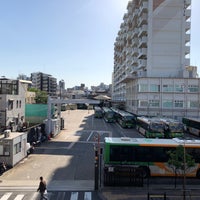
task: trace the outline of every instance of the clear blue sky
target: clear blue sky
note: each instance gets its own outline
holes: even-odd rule
[[[64,79],[66,83],[66,87],[71,87],[84,83],[89,87],[92,85],[98,85],[102,82],[110,85],[113,67],[114,43],[126,10],[128,0],[0,0],[0,76],[5,76],[9,78],[15,78],[20,74],[25,74],[30,77],[30,73],[39,71],[50,74],[59,80]],[[192,6],[191,53],[191,65],[199,66],[198,74],[200,74],[200,48],[199,27],[200,11],[199,13],[200,4],[200,0],[192,0]]]

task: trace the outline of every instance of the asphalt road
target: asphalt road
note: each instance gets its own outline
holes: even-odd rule
[[[94,190],[94,147],[103,147],[104,137],[143,137],[134,129],[123,129],[117,124],[107,123],[102,119],[96,119],[93,115],[93,110],[73,110],[69,111],[61,112],[64,119],[64,128],[59,135],[47,142],[36,148],[34,154],[32,154],[19,163],[13,168],[3,174],[0,178],[0,189],[4,186],[11,187],[15,187],[19,186],[23,189],[27,187],[35,192],[39,182],[39,177],[42,176],[46,179],[50,193],[55,196],[59,191],[63,195],[70,195],[65,191],[90,191]],[[104,199],[119,199],[120,195],[116,196],[115,194],[119,193],[124,196],[120,199],[131,199],[135,195],[135,199],[143,199],[147,199],[147,192],[153,185],[165,187],[166,186],[174,191],[174,179],[165,179],[153,178],[149,180],[145,180],[143,188],[134,188],[125,189],[119,188],[101,187],[100,189]],[[200,183],[199,180],[187,180],[187,183],[194,183],[195,189],[198,189]],[[177,187],[179,187],[181,193],[182,182],[180,180]],[[159,190],[156,187],[155,191]]]

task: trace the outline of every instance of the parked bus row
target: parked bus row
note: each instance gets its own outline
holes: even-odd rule
[[[123,110],[121,110],[113,107],[112,106],[111,111],[112,109],[115,114],[115,118],[117,122],[118,122],[121,127],[126,128],[134,128],[136,125],[136,116],[130,113]]]
[[[188,118],[184,117],[182,120],[182,121],[185,126],[186,131],[190,134],[192,134],[198,137],[200,137],[200,118]]]
[[[200,178],[200,140],[185,140],[176,138],[170,139],[141,138],[116,138],[106,137],[104,143],[104,179],[106,184],[114,180],[119,177],[119,173],[122,172],[121,176],[126,176],[132,175],[130,173],[135,172],[141,174],[136,174],[136,176],[148,177],[149,176],[182,176],[195,177]],[[181,168],[175,168],[175,166],[171,166],[169,161],[170,157],[170,153],[177,151],[177,147],[181,147],[184,148],[183,154],[188,158],[190,156],[193,161],[193,165],[189,167],[185,171]],[[184,158],[181,159],[184,160]]]
[[[103,113],[103,117],[106,122],[112,123],[116,121],[115,114],[112,109],[111,109],[107,107],[102,107]]]
[[[119,123],[120,126],[124,128],[132,128],[136,127],[136,128],[140,134],[141,133],[144,137],[151,138],[166,138],[183,137],[184,135],[184,128],[183,123],[180,122],[176,120],[167,118],[143,117],[137,117],[134,115],[130,113],[113,107],[109,108],[105,107],[101,108],[99,107],[95,107],[95,117],[102,117],[104,118],[106,122],[115,122]],[[100,113],[102,114],[97,114]]]
[[[130,113],[113,107],[110,108],[106,107],[99,108],[98,106],[94,108],[94,116],[97,118],[103,118],[107,122],[116,122],[123,128],[136,128],[144,137],[149,138],[180,138],[184,137],[185,126],[189,134],[190,133],[191,133],[197,136],[200,136],[200,119],[195,119],[183,118],[183,122],[173,119],[161,117],[148,117],[140,116],[136,117],[136,115]]]
[[[149,138],[175,138],[175,137],[179,138],[184,136],[184,124],[176,120],[167,118],[158,118],[152,117],[153,118],[144,117],[137,117],[137,124],[136,128],[144,137]]]
[[[116,109],[118,108],[113,108],[103,107],[101,108],[97,106],[97,107],[94,108],[94,114],[95,118],[105,118],[103,119],[107,122],[115,122],[119,123],[121,127],[126,128],[132,128],[136,126],[136,117],[132,114],[122,110]]]

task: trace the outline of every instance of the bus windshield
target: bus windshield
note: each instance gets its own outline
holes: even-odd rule
[[[163,124],[159,123],[153,123],[150,125],[150,129],[153,131],[163,132]]]
[[[183,125],[180,123],[170,123],[169,126],[170,131],[175,132],[182,132],[183,130]]]
[[[124,116],[124,120],[127,121],[133,121],[135,119],[131,116]]]

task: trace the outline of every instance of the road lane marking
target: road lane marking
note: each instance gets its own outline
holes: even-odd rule
[[[78,198],[78,192],[72,192],[71,195],[70,200],[77,200]]]
[[[84,195],[84,200],[91,200],[91,192],[85,192]]]
[[[23,194],[20,194],[16,196],[14,200],[23,200],[24,196]]]
[[[13,193],[5,193],[0,199],[1,200],[8,200],[9,198],[12,194]]]
[[[75,142],[71,142],[69,146],[67,148],[68,150],[72,148],[74,146]]]
[[[87,141],[89,141],[91,137],[92,136],[94,131],[91,131],[90,135],[88,136]]]

